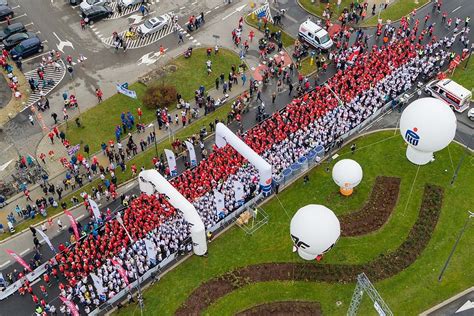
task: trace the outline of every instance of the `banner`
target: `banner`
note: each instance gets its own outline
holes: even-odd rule
[[[6,249],[6,252],[11,256],[20,264],[27,270],[31,272],[33,272],[32,271],[29,265],[17,254],[12,250],[8,249]]]
[[[216,214],[218,214],[218,215],[224,211],[225,206],[224,199],[224,195],[218,191],[216,190],[214,190],[215,203],[216,207]]]
[[[121,85],[117,83],[116,86],[117,92],[125,95],[131,98],[136,99],[137,99],[137,96],[135,91],[131,90],[128,89],[128,85],[129,84],[125,83]]]
[[[185,141],[185,144],[189,153],[189,156],[191,167],[193,167],[197,166],[197,162],[195,150],[194,145],[187,141]]]
[[[126,271],[125,270],[118,262],[112,259],[111,261],[112,263],[117,269],[119,273],[127,285],[129,286],[129,282]],[[138,274],[138,271],[137,272]]]
[[[71,156],[76,154],[80,149],[80,145],[78,144],[79,145],[71,146],[67,151],[68,155]]]
[[[56,253],[56,251],[47,235],[40,229],[37,229],[36,231],[43,239],[48,245],[53,252]]]
[[[71,312],[73,316],[79,316],[79,312],[74,303],[67,299],[61,296],[60,297],[61,301],[68,307]]]
[[[147,253],[149,260],[149,264],[155,265],[156,264],[156,260],[157,250],[155,243],[148,239],[144,239],[145,244]]]
[[[240,181],[234,180],[233,183],[233,188],[235,196],[236,201],[241,205],[244,203],[245,196],[244,187],[242,183]]]
[[[90,273],[90,275],[93,281],[95,287],[96,287],[98,295],[103,295],[105,292],[105,288],[103,287],[103,283],[101,278],[99,278],[96,274],[92,273]]]
[[[80,234],[79,234],[77,225],[76,221],[70,211],[66,210],[64,212],[67,216],[68,217],[72,227],[77,241],[80,239]]]
[[[97,219],[95,220],[99,220],[101,219],[101,215],[99,207],[95,201],[89,198],[88,201],[90,208],[91,208],[95,218]]]
[[[164,149],[165,154],[167,159],[168,165],[170,171],[170,175],[173,177],[177,176],[177,168],[175,156],[174,152],[168,149]]]

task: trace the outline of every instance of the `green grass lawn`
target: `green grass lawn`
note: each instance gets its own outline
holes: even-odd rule
[[[252,236],[248,236],[235,225],[209,245],[209,258],[204,258],[193,256],[162,277],[160,281],[144,292],[146,313],[153,315],[172,315],[194,289],[203,282],[237,267],[266,262],[303,262],[292,250],[292,244],[289,234],[289,223],[292,216],[300,207],[312,203],[326,205],[339,215],[356,210],[364,204],[378,175],[394,176],[402,178],[398,203],[388,222],[379,230],[368,235],[350,238],[341,238],[336,245],[319,264],[336,263],[354,264],[369,262],[381,254],[393,251],[403,242],[417,218],[425,184],[430,183],[442,186],[445,190],[442,212],[430,243],[415,263],[396,276],[374,284],[395,315],[414,315],[474,284],[474,274],[467,273],[474,251],[474,236],[471,226],[461,241],[442,282],[438,284],[437,277],[466,218],[468,209],[472,207],[473,200],[471,196],[474,189],[474,156],[468,156],[461,167],[459,175],[453,186],[449,185],[454,170],[463,153],[463,148],[455,143],[437,154],[435,162],[426,166],[416,167],[405,158],[406,147],[398,132],[386,131],[364,137],[356,141],[358,150],[351,156],[348,146],[339,152],[341,158],[353,158],[360,163],[364,171],[364,178],[351,197],[343,198],[338,193],[338,188],[332,181],[331,174],[325,171],[327,166],[332,167],[333,163],[325,163],[309,172],[310,184],[305,185],[301,179],[279,194],[280,203],[275,197],[261,207],[270,215],[270,221]],[[224,297],[206,311],[206,315],[230,315],[255,305],[270,301],[295,300],[309,300],[321,302],[323,313],[327,315],[346,315],[355,284],[337,284],[294,282],[268,282],[246,286]],[[365,295],[359,315],[375,315],[372,305]],[[119,310],[119,315],[133,315],[136,305]],[[342,305],[338,307],[335,301],[341,301]]]
[[[323,3],[319,0],[315,0],[313,4],[313,0],[298,0],[302,7],[311,13],[319,17],[322,17],[324,11],[328,3]],[[335,20],[339,17],[344,8],[349,8],[351,0],[342,0],[341,4],[339,8],[337,8],[337,0],[329,0],[331,12],[333,12],[332,19]]]
[[[397,0],[392,4],[390,4],[387,8],[380,13],[380,18],[385,22],[388,20],[394,21],[398,20],[407,15],[411,13],[413,9],[418,8],[430,1],[431,0],[418,0],[417,3],[413,0]],[[378,13],[379,8],[377,8],[376,15],[366,19],[361,23],[361,26],[373,26],[377,25],[378,21]],[[367,12],[367,16],[371,16],[371,11]]]
[[[299,71],[302,75],[306,76],[316,71],[317,69],[316,62],[313,62],[313,65],[311,65],[310,57],[307,57],[302,60],[301,61],[301,67],[299,70]]]
[[[146,89],[145,85],[139,83],[135,83],[130,86],[130,90],[135,90],[138,96],[138,100],[132,99],[120,94],[116,94],[89,110],[80,115],[82,125],[79,129],[74,122],[70,122],[67,126],[61,126],[72,145],[81,144],[83,145],[88,144],[92,153],[99,151],[101,143],[115,138],[114,130],[115,126],[121,124],[120,113],[130,111],[138,121],[136,108],[141,107],[143,114],[142,120],[146,123],[151,121],[155,118],[154,110],[147,108],[141,104],[140,99]],[[227,75],[230,71],[233,64],[237,66],[241,63],[237,54],[225,49],[220,49],[218,55],[211,55],[213,74],[208,77],[205,63],[208,59],[206,55],[206,48],[193,49],[193,54],[191,58],[185,58],[182,55],[169,63],[176,66],[176,71],[168,74],[158,81],[176,86],[177,91],[182,94],[184,99],[189,100],[194,98],[194,92],[202,84],[208,89],[213,89],[215,78],[223,72]]]
[[[270,30],[270,32],[275,32],[280,30],[282,33],[282,41],[283,45],[285,48],[294,45],[295,39],[290,35],[284,31],[283,30],[283,29],[278,26],[276,26],[271,23],[267,23],[267,26]],[[252,17],[251,15],[247,15],[245,19],[248,24],[258,29],[258,18],[256,17]],[[260,39],[259,35],[258,37],[257,35],[257,40]],[[263,22],[262,24],[262,31],[263,29]]]
[[[474,88],[474,56],[471,56],[472,61],[471,59],[466,69],[465,67],[467,60],[461,63],[454,73],[451,77],[452,79],[467,89],[472,91]]]

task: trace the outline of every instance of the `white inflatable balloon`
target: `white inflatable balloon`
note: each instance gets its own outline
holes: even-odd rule
[[[355,161],[351,159],[342,159],[335,164],[332,170],[332,177],[334,181],[340,188],[341,193],[344,195],[348,195],[352,194],[353,188],[358,185],[361,181],[363,177],[363,172],[360,164]]]
[[[430,162],[433,158],[433,152],[441,150],[447,146],[454,138],[456,131],[457,123],[456,116],[446,103],[440,100],[433,98],[421,98],[411,103],[403,112],[400,121],[400,130],[401,134],[408,146],[406,154],[407,158],[413,163],[419,165],[424,165]]]
[[[332,211],[326,207],[321,205],[310,204],[303,207],[298,210],[293,217],[290,224],[290,231],[291,237],[300,257],[306,260],[312,260],[331,249],[338,239],[340,235],[340,224],[338,219]]]

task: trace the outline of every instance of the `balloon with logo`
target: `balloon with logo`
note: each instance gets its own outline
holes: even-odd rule
[[[340,193],[345,196],[350,196],[353,192],[353,188],[357,186],[361,181],[363,177],[363,172],[361,167],[359,163],[351,159],[342,159],[335,164],[332,170],[332,177],[334,181],[340,188]]]
[[[328,208],[322,205],[311,204],[303,207],[298,210],[293,217],[290,224],[290,233],[294,244],[294,248],[298,253],[300,257],[306,260],[320,260],[321,256],[332,248],[340,236],[340,222],[334,213]]]
[[[457,122],[455,115],[448,105],[444,102],[438,99],[432,98],[421,98],[411,103],[403,112],[400,121],[400,132],[405,141],[408,145],[406,153],[408,160],[417,165],[424,165],[433,160],[433,153],[446,147],[454,138],[456,132]]]

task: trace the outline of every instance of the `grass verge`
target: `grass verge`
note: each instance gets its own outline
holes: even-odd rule
[[[18,90],[23,96],[19,99],[15,98],[12,92],[11,98],[5,107],[0,108],[0,126],[2,126],[22,110],[27,102],[29,98],[31,91],[29,90],[29,86],[25,76],[16,66],[14,63],[9,64],[13,67],[13,73],[18,79]],[[6,72],[2,71],[2,75],[3,75],[7,84],[11,81],[7,76]]]
[[[380,18],[384,21],[390,20],[395,21],[400,19],[404,16],[409,15],[413,10],[422,6],[431,0],[397,0],[388,6],[387,9],[381,11]],[[377,14],[371,17],[364,20],[359,26],[376,26],[378,22],[378,12],[379,8],[377,8]],[[368,16],[370,13],[368,11]]]
[[[474,88],[474,60],[470,60],[469,63],[466,69],[467,60],[465,60],[455,69],[454,74],[450,77],[455,81],[466,88],[467,89],[472,91]],[[471,59],[474,59],[474,57],[471,56]]]
[[[274,32],[281,31],[282,35],[282,41],[283,45],[285,48],[294,45],[295,39],[281,28],[269,22],[268,21],[267,26],[269,28],[270,32]],[[249,15],[245,17],[246,22],[251,26],[258,29],[258,19],[257,17],[253,17]],[[262,31],[263,29],[263,22],[262,24]],[[258,37],[257,40],[259,39]]]
[[[463,154],[463,148],[455,143],[437,154],[435,162],[426,166],[418,167],[407,161],[405,154],[406,146],[399,134],[392,131],[384,131],[355,140],[358,149],[353,156],[347,146],[339,152],[340,158],[352,158],[360,163],[364,172],[364,179],[350,198],[341,197],[326,167],[331,168],[335,162],[325,163],[309,172],[310,183],[305,185],[302,179],[297,180],[293,185],[279,194],[279,200],[273,199],[262,206],[270,216],[270,222],[250,237],[235,225],[209,245],[209,258],[191,257],[161,278],[160,282],[148,289],[144,294],[147,312],[159,315],[171,315],[197,286],[206,280],[238,267],[267,262],[302,262],[291,250],[292,244],[289,234],[289,223],[292,216],[299,208],[310,203],[326,205],[339,215],[351,212],[360,208],[368,197],[376,177],[380,175],[400,177],[401,183],[398,203],[388,222],[379,230],[368,235],[350,238],[341,238],[336,245],[319,264],[355,264],[368,262],[399,247],[417,219],[425,184],[430,183],[444,187],[445,193],[442,212],[431,241],[417,261],[398,275],[375,284],[377,289],[395,314],[414,315],[472,285],[474,281],[474,274],[465,274],[465,267],[471,263],[469,254],[474,252],[474,234],[464,235],[441,283],[437,282],[437,276],[452,247],[459,229],[463,226],[471,201],[462,197],[468,196],[474,189],[474,184],[471,180],[474,176],[474,157],[470,154],[461,167],[459,176],[453,186],[449,185],[456,164]],[[330,315],[346,315],[355,284],[333,284],[305,282],[267,282],[246,286],[226,296],[208,309],[204,314],[215,315],[230,315],[260,303],[284,300],[311,300],[320,302],[324,313]],[[365,298],[359,313],[365,315],[373,314],[371,301]],[[118,315],[132,315],[135,305],[119,310]],[[410,304],[406,304],[406,297],[410,297]],[[336,305],[336,301],[342,301],[342,306]]]

